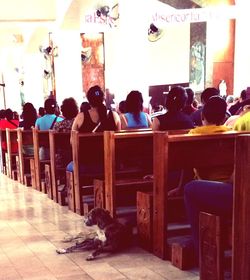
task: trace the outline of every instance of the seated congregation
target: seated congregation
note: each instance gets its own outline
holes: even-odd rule
[[[156,182],[155,169],[158,162],[155,156],[155,135],[160,131],[175,135],[183,134],[187,137],[195,135],[205,136],[229,133],[235,131],[248,131],[250,127],[249,99],[244,98],[244,90],[241,94],[242,100],[237,100],[229,106],[218,90],[212,87],[205,89],[200,96],[201,104],[197,106],[197,101],[194,97],[194,93],[190,88],[186,89],[180,86],[173,87],[167,95],[165,104],[154,104],[154,109],[160,105],[165,108],[157,113],[144,108],[142,93],[136,90],[131,91],[116,110],[107,108],[105,104],[105,95],[102,89],[97,85],[89,89],[86,96],[89,103],[82,104],[80,112],[77,103],[73,97],[66,98],[59,109],[56,99],[50,98],[44,101],[44,115],[39,115],[33,105],[28,102],[24,104],[22,113],[19,117],[9,109],[0,111],[1,146],[2,152],[2,164],[6,169],[15,164],[19,172],[24,173],[19,175],[20,183],[24,182],[24,174],[33,171],[32,185],[35,189],[49,193],[51,198],[63,205],[69,204],[70,209],[80,214],[85,214],[98,203],[110,211],[113,217],[119,214],[118,207],[126,205],[123,200],[132,200],[136,207],[136,193],[131,195],[131,185],[135,185],[136,192],[147,192],[154,196]],[[195,166],[189,167],[185,166],[168,169],[169,176],[166,199],[173,200],[182,197],[184,213],[191,226],[191,234],[194,247],[196,265],[199,261],[199,218],[200,212],[209,212],[223,217],[228,220],[232,220],[233,200],[233,165],[217,166]],[[29,168],[25,167],[25,160],[20,164],[11,159],[9,152],[16,156],[28,159]],[[8,148],[8,137],[10,130],[17,131]],[[19,133],[25,135],[25,131],[29,132],[28,140],[21,140]],[[66,200],[59,199],[58,191],[66,195]],[[96,192],[95,184],[102,187],[101,192]],[[45,178],[47,189],[43,189],[42,178]],[[82,198],[89,202],[84,204]],[[23,165],[24,171],[20,171]],[[204,155],[200,154],[201,160]],[[36,180],[41,177],[40,181]]]

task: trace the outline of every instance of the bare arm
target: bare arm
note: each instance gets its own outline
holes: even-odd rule
[[[124,114],[122,114],[120,115],[121,123],[121,129],[125,130],[126,128],[127,130],[127,126],[128,126],[126,118]]]
[[[157,117],[156,116],[153,120],[152,129],[154,131],[158,131],[160,127],[160,123]]]
[[[73,122],[71,130],[76,130],[78,131],[84,120],[84,115],[81,111],[75,118],[74,122]],[[72,139],[70,139],[70,143],[72,143]]]
[[[118,131],[121,130],[121,120],[118,113],[113,111],[113,115],[116,126]]]
[[[152,121],[150,116],[148,115],[150,114],[145,113],[147,118],[149,128],[152,128]]]

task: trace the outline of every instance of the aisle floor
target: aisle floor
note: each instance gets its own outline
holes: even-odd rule
[[[116,280],[129,279],[138,280],[142,279],[157,280],[199,280],[199,274],[197,269],[189,271],[182,271],[172,266],[170,262],[162,260],[138,247],[132,247],[121,253],[98,258],[99,259],[88,263],[84,258],[90,253],[86,252],[77,252],[65,255],[57,255],[56,248],[61,248],[66,246],[62,241],[65,236],[87,230],[82,221],[82,217],[68,210],[66,206],[60,206],[51,200],[44,194],[9,179],[4,175],[0,175],[0,280],[38,279],[45,280],[69,280],[73,279],[82,280]]]

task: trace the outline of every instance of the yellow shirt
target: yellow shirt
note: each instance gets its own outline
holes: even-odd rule
[[[224,125],[218,125],[220,126],[214,125],[205,125],[203,126],[199,126],[195,128],[190,130],[189,133],[190,134],[208,134],[219,133],[229,131],[231,130],[231,128]]]
[[[194,169],[195,176],[197,179],[204,180],[215,181],[226,182],[230,182],[233,171],[233,165],[232,167],[228,166],[223,166],[218,169],[217,167],[205,168]],[[219,133],[229,131],[232,129],[228,127],[223,125],[218,126],[214,125],[206,125],[204,126],[197,127],[195,128],[190,130],[188,134],[208,134]]]
[[[234,130],[241,131],[246,131],[250,130],[250,112],[249,112],[245,114],[244,115],[239,117],[235,123],[234,126]]]

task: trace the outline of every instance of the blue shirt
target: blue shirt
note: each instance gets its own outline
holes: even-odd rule
[[[127,122],[127,128],[148,128],[149,126],[147,116],[144,112],[140,112],[138,121],[135,120],[133,114],[131,113],[125,113],[125,115]]]
[[[45,114],[44,116],[37,119],[35,125],[39,130],[47,130],[51,129],[51,126],[53,122],[56,117],[56,115],[54,114]],[[63,120],[63,118],[59,117],[57,117],[56,122],[59,122]]]

